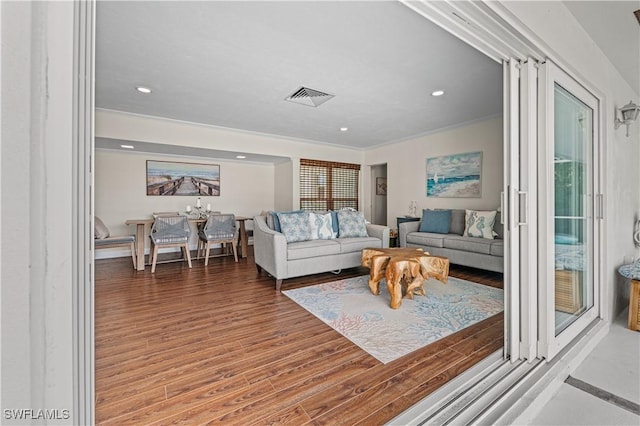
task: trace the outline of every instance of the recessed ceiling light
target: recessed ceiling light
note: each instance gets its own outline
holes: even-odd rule
[[[130,145],[126,145],[122,144],[121,146],[120,144],[121,148],[128,149],[134,149],[134,146]]]
[[[445,92],[441,90],[438,90],[431,93],[431,95],[435,97],[440,96],[442,96]]]
[[[236,158],[239,159],[246,159],[246,156],[242,155],[237,155]]]
[[[151,89],[146,87],[141,86],[137,86],[139,87],[136,87],[136,90],[141,93],[145,94],[149,94],[153,91]]]
[[[348,129],[347,127],[341,127],[340,130],[341,132],[345,132],[349,130]]]

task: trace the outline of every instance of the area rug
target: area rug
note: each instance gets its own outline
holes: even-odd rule
[[[503,290],[450,277],[446,285],[432,278],[424,283],[426,296],[415,295],[413,300],[403,298],[401,308],[392,310],[389,306],[390,298],[384,279],[380,284],[380,296],[374,296],[368,286],[368,276],[361,276],[307,287],[283,291],[284,294],[383,363],[387,363],[500,312],[503,311]]]

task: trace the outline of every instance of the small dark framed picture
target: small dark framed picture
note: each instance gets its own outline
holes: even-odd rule
[[[376,195],[387,195],[387,179],[384,177],[377,177],[376,180]]]

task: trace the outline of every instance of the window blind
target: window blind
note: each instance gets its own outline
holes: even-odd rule
[[[360,165],[356,164],[323,161],[319,160],[300,159],[300,209],[305,210],[337,210],[347,207],[358,209],[358,189]]]

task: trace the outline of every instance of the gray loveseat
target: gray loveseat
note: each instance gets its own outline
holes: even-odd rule
[[[425,232],[419,232],[421,221],[405,222],[399,224],[399,243],[401,247],[419,247],[433,255],[447,257],[451,263],[471,267],[498,272],[504,272],[504,250],[503,227],[500,223],[499,212],[496,217],[493,229],[497,235],[494,239],[463,236],[465,225],[465,210],[455,209],[451,211],[451,223],[449,233],[445,234]]]
[[[283,279],[361,266],[361,250],[370,247],[389,247],[389,228],[385,226],[369,224],[366,225],[368,237],[339,238],[324,240],[313,240],[287,243],[285,236],[281,233],[269,228],[265,216],[255,216],[253,234],[255,263],[260,273],[263,269],[276,279],[276,289],[280,290]]]

